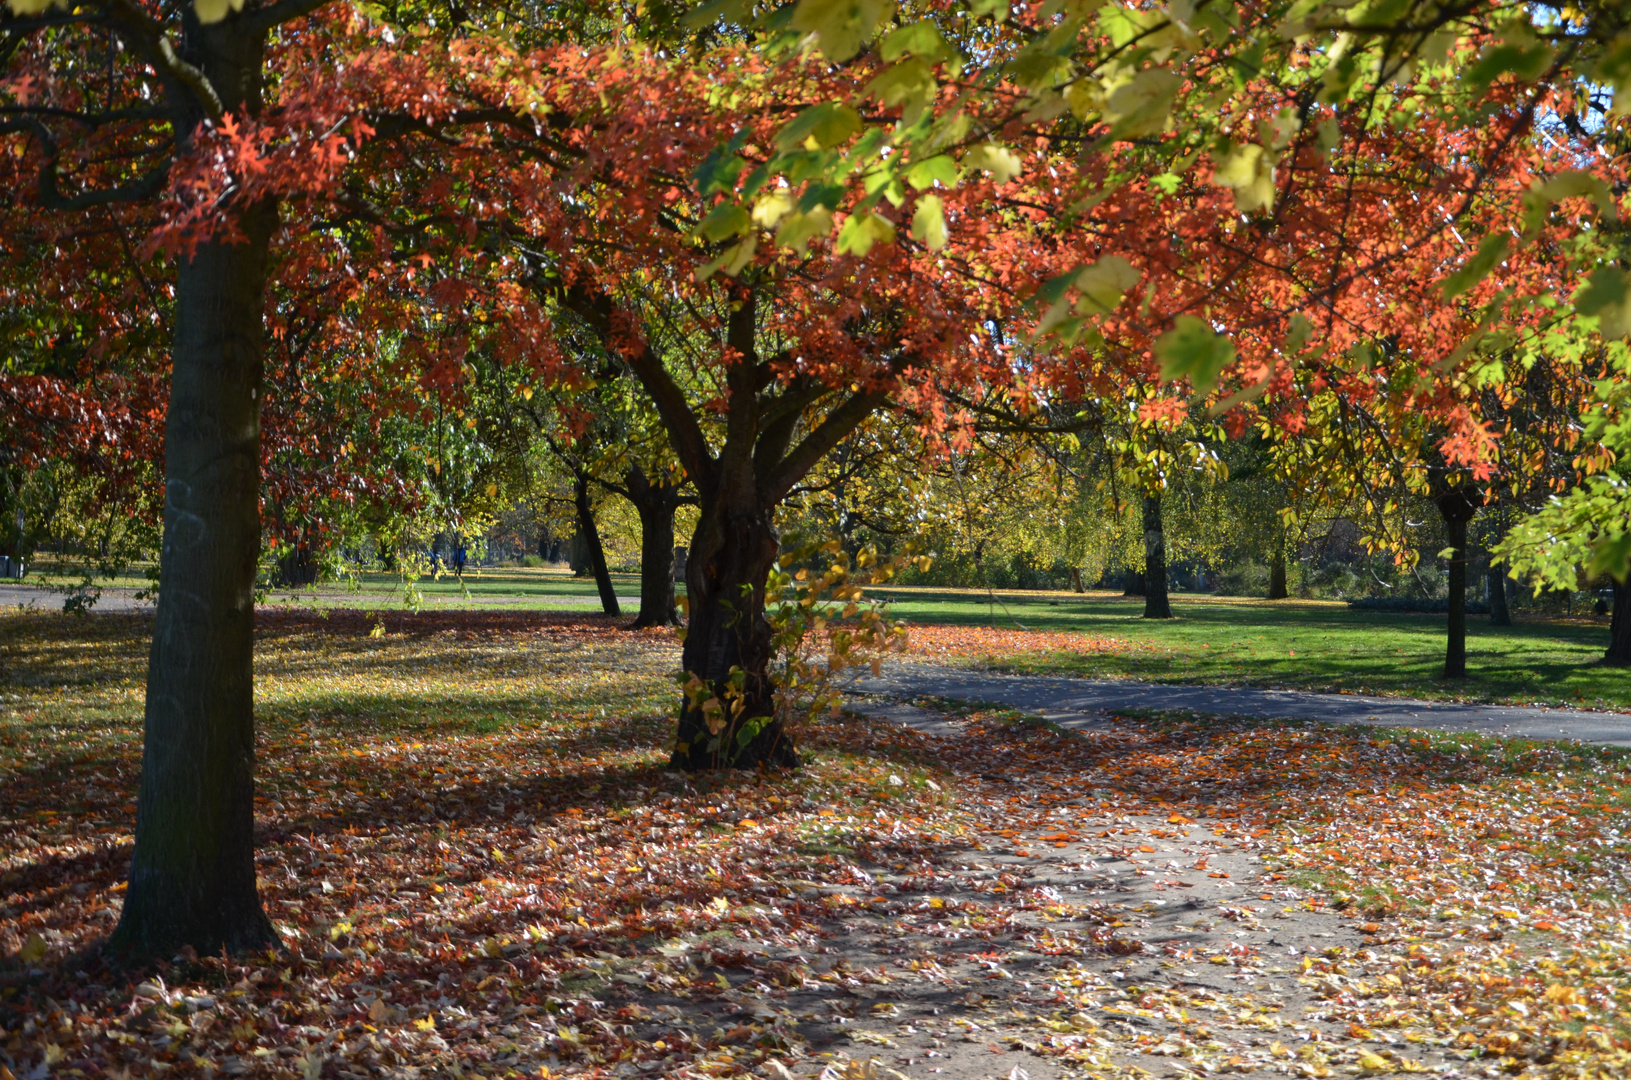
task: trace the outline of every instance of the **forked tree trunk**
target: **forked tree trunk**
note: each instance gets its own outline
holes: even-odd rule
[[[702,701],[684,701],[671,766],[682,769],[797,767],[799,758],[775,711],[774,687],[768,671],[773,653],[771,628],[765,616],[765,583],[779,551],[779,537],[772,523],[771,507],[757,504],[750,477],[733,493],[703,494],[699,521],[687,562],[689,616],[682,656],[682,668],[705,681],[710,688]],[[718,702],[718,709],[707,708],[709,697]]]
[[[1173,618],[1169,600],[1161,498],[1157,496],[1146,496],[1143,501],[1142,513],[1145,547],[1144,587],[1145,605],[1144,618],[1163,619]]]
[[[259,506],[263,299],[268,246],[278,211],[264,203],[243,214],[244,243],[207,242],[178,267],[172,381],[166,428],[166,498],[158,600],[146,695],[144,754],[133,857],[122,917],[110,944],[117,954],[165,958],[184,945],[204,954],[265,948],[278,941],[258,899],[253,851],[254,736],[252,663],[255,577],[261,537]]]
[[[578,528],[586,547],[604,614],[611,616],[619,616],[621,611],[610,574],[589,495],[589,478],[587,473],[577,473],[574,483],[574,499]]]
[[[639,514],[642,530],[641,589],[641,607],[632,628],[678,625],[679,619],[674,580],[674,520],[679,501],[679,487],[665,482],[651,483],[641,468],[635,466],[626,475],[626,488]]]
[[[1604,663],[1615,666],[1631,665],[1631,582],[1623,582],[1616,578],[1611,580],[1613,596],[1609,646],[1605,654]]]
[[[1477,505],[1472,496],[1459,488],[1439,497],[1436,501],[1447,528],[1448,546],[1455,549],[1448,566],[1447,625],[1446,661],[1443,674],[1446,679],[1466,678],[1466,592],[1468,559],[1467,542],[1467,525],[1476,512]]]

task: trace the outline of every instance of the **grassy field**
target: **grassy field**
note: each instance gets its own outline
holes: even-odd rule
[[[1174,595],[1174,621],[1143,620],[1141,600],[1109,592],[1071,593],[901,587],[872,591],[889,602],[896,617],[918,625],[968,629],[951,659],[1020,672],[1415,696],[1429,698],[1631,709],[1631,683],[1621,671],[1599,663],[1607,641],[1607,617],[1520,617],[1514,627],[1496,628],[1483,616],[1469,616],[1468,679],[1450,684],[1440,677],[1445,641],[1445,616],[1357,612],[1338,602]],[[461,580],[449,575],[417,581],[419,606],[428,613],[466,609],[584,613],[600,611],[594,583],[561,569],[473,568]],[[404,582],[393,575],[369,572],[350,582],[268,594],[268,604],[323,610],[404,611]],[[638,576],[612,575],[627,616],[638,610]],[[1052,636],[1061,632],[1084,639],[1063,648]]]
[[[1607,618],[1520,618],[1514,627],[1496,628],[1483,616],[1468,617],[1468,679],[1452,683],[1441,679],[1447,622],[1444,616],[1358,612],[1339,602],[1261,600],[1190,595],[1174,596],[1174,621],[1143,620],[1143,601],[1109,593],[997,593],[993,604],[983,591],[905,588],[883,591],[897,617],[916,623],[1072,632],[1109,639],[1096,650],[1023,650],[981,657],[981,663],[1021,672],[1136,678],[1153,681],[1244,685],[1609,708],[1631,708],[1631,682],[1623,671],[1599,663],[1607,641]]]

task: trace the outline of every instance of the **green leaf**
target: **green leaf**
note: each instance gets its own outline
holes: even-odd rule
[[[915,209],[910,234],[931,250],[938,250],[944,247],[947,241],[947,231],[942,200],[937,195],[929,194],[918,198]]]
[[[1007,183],[1024,170],[1019,156],[1011,150],[997,143],[984,143],[970,149],[963,158],[963,165],[970,169],[981,169],[990,172],[994,182],[1000,186]]]
[[[1596,316],[1599,320],[1599,332],[1604,339],[1619,339],[1631,332],[1631,274],[1613,266],[1601,266],[1590,274],[1585,285],[1575,298],[1575,309],[1582,316]]]
[[[928,62],[918,58],[912,58],[888,67],[868,84],[866,92],[888,107],[904,106],[902,120],[910,125],[934,99],[939,87]]]
[[[1603,179],[1590,173],[1574,170],[1568,170],[1555,175],[1544,183],[1536,182],[1524,197],[1526,231],[1536,229],[1544,223],[1546,213],[1554,203],[1566,198],[1591,197],[1601,213],[1611,221],[1617,220],[1617,212],[1610,189]]]
[[[747,232],[752,226],[752,219],[746,210],[734,203],[722,202],[716,206],[696,227],[697,234],[710,241],[718,241]]]
[[[1271,208],[1276,192],[1274,177],[1273,158],[1263,146],[1252,143],[1235,145],[1222,159],[1215,161],[1214,183],[1234,189],[1236,209],[1244,212]]]
[[[194,6],[196,14],[201,24],[207,25],[219,22],[225,19],[230,12],[238,12],[243,10],[245,0],[195,0]]]
[[[882,215],[869,211],[849,215],[840,231],[837,240],[837,251],[841,254],[864,256],[878,243],[888,243],[894,240],[896,232],[895,227]]]
[[[746,23],[749,10],[748,0],[710,0],[685,14],[680,21],[685,26],[691,29],[699,29],[719,21],[742,25]]]
[[[1222,370],[1235,358],[1235,348],[1228,339],[1218,334],[1203,320],[1191,315],[1179,315],[1175,321],[1174,328],[1162,335],[1155,344],[1154,352],[1161,365],[1162,380],[1170,382],[1185,377],[1202,393],[1210,391]]]
[[[1075,309],[1082,315],[1109,314],[1119,307],[1127,291],[1135,287],[1140,279],[1139,271],[1123,257],[1111,255],[1103,258],[1083,269],[1077,274],[1074,284],[1081,296]]]
[[[705,196],[733,190],[742,171],[748,163],[737,154],[745,140],[748,133],[743,129],[727,143],[717,146],[706,156],[693,175],[700,193]]]
[[[1183,81],[1177,74],[1165,67],[1156,67],[1141,71],[1130,81],[1119,86],[1110,94],[1106,103],[1105,118],[1111,125],[1111,138],[1130,139],[1161,134],[1166,128],[1174,98]]]
[[[905,175],[906,181],[919,191],[930,188],[937,182],[948,188],[955,186],[958,176],[957,163],[948,155],[938,155],[913,163],[908,169]]]
[[[1521,21],[1511,25],[1503,36],[1503,41],[1486,47],[1477,59],[1468,68],[1464,76],[1466,82],[1480,92],[1502,75],[1511,74],[1521,82],[1531,82],[1540,77],[1552,63],[1554,53],[1550,46],[1538,40],[1529,26]]]
[[[992,16],[994,21],[1001,22],[1006,20],[1009,14],[1010,6],[1009,0],[966,0],[967,7],[971,17],[978,18],[988,15]]]
[[[776,135],[777,147],[784,152],[793,151],[813,140],[818,148],[829,148],[846,141],[864,127],[860,115],[853,107],[835,102],[828,102],[805,109]]]
[[[30,934],[16,955],[23,964],[31,965],[38,964],[47,955],[47,944],[44,938],[38,934]]]
[[[854,56],[871,37],[886,8],[894,6],[885,0],[799,0],[792,18],[792,26],[802,34],[815,34],[821,51],[832,61],[842,62]]]
[[[1615,96],[1612,111],[1616,114],[1623,115],[1631,111],[1631,29],[1623,31],[1605,46],[1593,65],[1592,74],[1595,79],[1614,88]]]
[[[806,253],[811,239],[831,231],[832,211],[823,206],[818,206],[812,209],[796,211],[783,218],[774,238],[778,246],[790,248],[802,256]]]
[[[1445,301],[1453,299],[1482,281],[1498,265],[1503,261],[1510,245],[1510,236],[1503,232],[1486,235],[1480,242],[1478,251],[1460,268],[1446,278],[1441,287]]]
[[[1631,532],[1626,532],[1599,541],[1593,548],[1592,555],[1588,567],[1588,573],[1592,576],[1607,574],[1623,582],[1631,571]]]
[[[924,19],[899,28],[887,35],[881,43],[880,50],[883,61],[891,63],[904,55],[918,57],[931,63],[939,62],[956,57],[956,52],[945,39],[932,19]]]

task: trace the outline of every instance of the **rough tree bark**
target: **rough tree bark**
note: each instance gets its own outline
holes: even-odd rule
[[[1072,567],[1069,572],[1070,579],[1073,591],[1077,593],[1085,593],[1086,590],[1080,568]]]
[[[642,530],[641,607],[632,628],[679,625],[679,616],[674,583],[675,512],[680,502],[679,486],[662,479],[653,484],[641,467],[635,465],[625,476],[626,490],[639,515]]]
[[[1455,552],[1449,561],[1447,606],[1448,614],[1446,657],[1443,675],[1447,679],[1466,678],[1466,592],[1468,559],[1467,540],[1467,524],[1476,513],[1480,502],[1476,496],[1459,487],[1440,496],[1435,500],[1446,525],[1448,544]]]
[[[586,471],[578,471],[574,479],[574,502],[578,528],[587,548],[592,573],[595,579],[604,614],[611,616],[620,616],[621,612],[599,534],[589,493],[590,477]]]
[[[1142,521],[1145,545],[1145,567],[1143,577],[1145,604],[1144,618],[1163,619],[1173,618],[1169,600],[1161,497],[1145,496],[1142,507]]]
[[[1631,582],[1623,582],[1616,578],[1611,578],[1613,598],[1610,633],[1610,643],[1604,658],[1605,664],[1616,666],[1631,665]]]
[[[253,852],[254,741],[252,660],[254,583],[260,547],[260,426],[264,302],[268,250],[278,217],[277,205],[266,201],[239,211],[240,242],[204,242],[177,269],[171,388],[166,424],[166,491],[159,591],[146,692],[143,764],[129,882],[121,917],[109,945],[116,956],[167,957],[185,945],[201,954],[268,948],[279,941],[258,900]],[[257,107],[266,32],[239,15],[204,28],[187,8],[184,57],[204,72],[227,110]],[[174,104],[177,132],[190,133],[203,118],[195,99]]]

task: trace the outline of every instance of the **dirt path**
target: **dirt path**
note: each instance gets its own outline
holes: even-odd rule
[[[881,676],[861,676],[852,683],[856,711],[881,716],[936,734],[932,719],[902,703],[902,699],[928,697],[995,704],[1036,715],[1068,729],[1091,730],[1108,722],[1112,715],[1186,711],[1206,715],[1308,720],[1334,724],[1366,724],[1537,739],[1572,739],[1605,745],[1631,746],[1631,714],[1581,710],[1424,701],[1412,699],[1214,686],[1201,686],[1000,674],[974,669],[906,662],[888,665]]]
[[[1182,1077],[1217,1071],[1253,1077],[1432,1071],[1444,1076],[1479,1076],[1446,1041],[1405,1034],[1356,1033],[1334,1000],[1364,984],[1350,977],[1356,969],[1387,971],[1411,948],[1381,922],[1328,910],[1265,866],[1258,841],[1230,821],[1124,815],[1113,807],[1119,793],[1086,791],[1049,805],[1042,826],[1024,774],[963,776],[964,794],[993,807],[1028,806],[990,818],[985,837],[932,852],[900,850],[898,859],[859,863],[852,885],[799,883],[801,900],[819,899],[830,914],[811,949],[769,948],[736,961],[773,979],[721,991],[718,1023],[745,1018],[779,1027],[793,1039],[793,1076],[863,1077],[1042,1080],[1078,1076]],[[956,738],[965,721],[938,713],[941,737]],[[787,1080],[773,1064],[762,1071],[775,1080]],[[1333,980],[1334,956],[1349,967]]]

